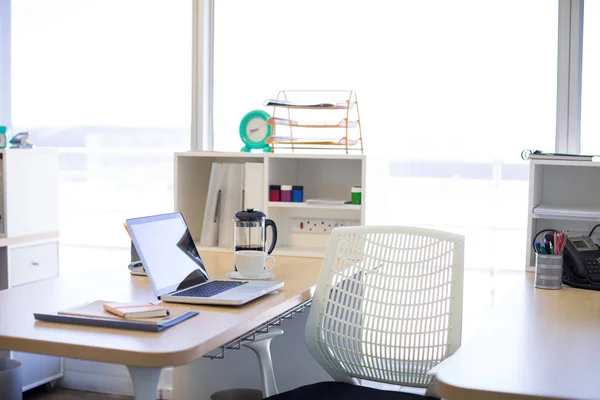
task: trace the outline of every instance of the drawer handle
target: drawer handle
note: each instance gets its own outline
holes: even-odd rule
[[[33,266],[39,266],[40,264],[40,262],[38,261],[32,261],[31,264]]]

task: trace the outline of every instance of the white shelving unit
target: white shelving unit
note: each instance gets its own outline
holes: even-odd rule
[[[526,264],[528,269],[533,270],[535,263],[535,253],[531,246],[535,234],[544,229],[552,229],[569,231],[572,236],[587,235],[596,224],[600,224],[600,163],[588,161],[530,160],[530,188],[529,195]],[[600,227],[597,227],[592,237],[598,243],[600,237]],[[536,240],[543,241],[542,234]]]
[[[59,229],[58,204],[59,164],[57,151],[49,149],[0,149],[0,290],[57,277],[59,273],[58,250]],[[63,374],[63,358],[0,349],[0,358],[14,358],[22,363],[23,391],[60,378]]]
[[[366,197],[366,156],[361,155],[259,153],[190,152],[175,153],[175,210],[182,212],[195,241],[199,241],[202,229],[212,165],[214,162],[227,163],[244,163],[248,162],[261,163],[263,174],[255,180],[263,193],[260,210],[276,223],[278,230],[278,240],[274,255],[282,255],[312,257],[323,257],[328,242],[330,226],[325,226],[324,231],[310,230],[307,224],[305,229],[299,229],[297,223],[304,220],[322,223],[334,222],[346,225],[364,225]],[[304,189],[304,199],[313,199],[350,200],[352,186],[362,186],[362,205],[347,204],[341,205],[313,204],[269,201],[269,185],[289,185],[302,185]],[[203,247],[198,245],[200,251],[234,251],[229,247]]]

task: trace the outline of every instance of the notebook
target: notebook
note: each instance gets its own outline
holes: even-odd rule
[[[150,302],[140,301],[135,302],[117,303],[104,303],[103,308],[112,314],[128,319],[150,318],[165,317],[170,314],[167,308],[161,305],[154,304]]]
[[[67,309],[59,311],[55,314],[50,314],[34,313],[34,317],[38,320],[48,322],[54,322],[112,328],[126,329],[159,332],[190,318],[198,314],[198,312],[189,310],[181,307],[166,307],[169,311],[170,315],[162,318],[144,318],[126,319],[110,313],[104,309],[104,304],[114,302],[98,300],[93,302],[86,303]]]

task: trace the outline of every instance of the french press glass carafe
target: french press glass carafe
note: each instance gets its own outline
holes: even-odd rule
[[[271,219],[266,219],[266,215],[263,212],[252,209],[248,209],[237,212],[234,217],[234,251],[244,250],[265,251],[266,247],[266,227],[271,225],[272,231],[272,238],[270,246],[267,252],[269,255],[275,247],[277,239],[277,228],[275,223]]]

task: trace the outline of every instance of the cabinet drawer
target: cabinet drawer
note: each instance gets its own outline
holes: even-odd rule
[[[41,384],[60,377],[62,373],[61,359],[58,357],[19,352],[13,352],[12,357],[22,363],[22,380],[23,390],[27,390]]]
[[[49,243],[9,249],[8,259],[9,281],[9,287],[33,282],[58,276],[58,242]]]

